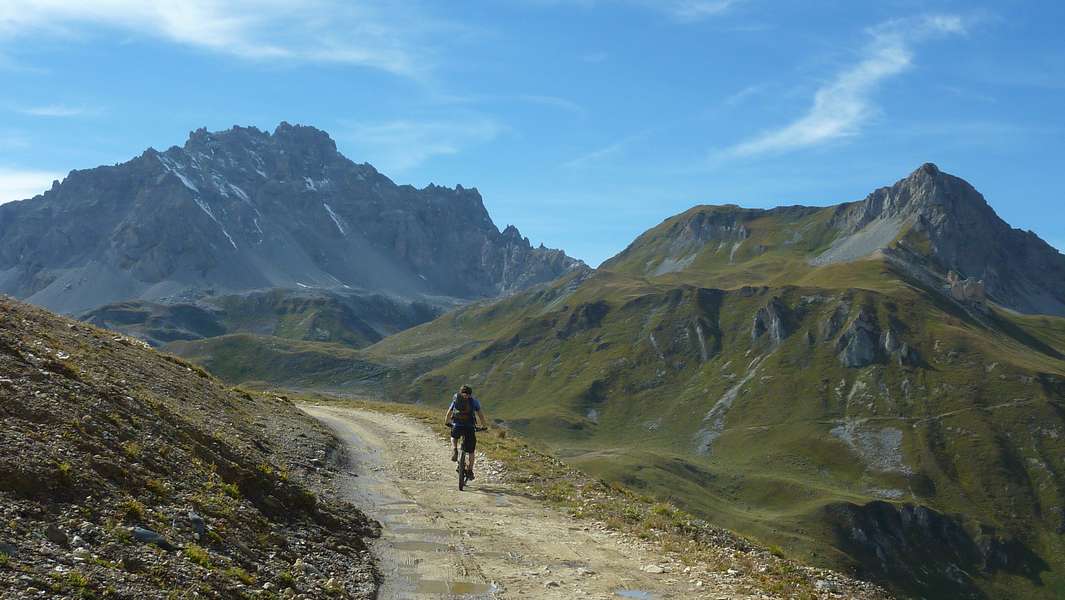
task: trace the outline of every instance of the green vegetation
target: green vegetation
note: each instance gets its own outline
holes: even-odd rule
[[[146,509],[143,503],[133,498],[129,498],[121,503],[122,512],[128,522],[137,522],[144,523],[147,517]]]
[[[185,555],[194,563],[204,568],[209,569],[211,568],[211,564],[209,555],[205,549],[195,544],[188,544],[184,549]]]
[[[926,506],[943,515],[965,515],[955,524],[976,543],[1003,543],[1026,549],[1015,556],[1038,574],[1028,578],[1000,569],[975,574],[970,586],[993,593],[1009,589],[1037,598],[1062,589],[1065,544],[1054,534],[1063,516],[1040,509],[1065,501],[1063,407],[1065,319],[1020,317],[997,309],[986,315],[970,313],[934,292],[910,286],[882,261],[869,260],[812,271],[801,277],[804,286],[719,290],[667,282],[675,274],[649,280],[600,271],[576,286],[564,282],[496,302],[467,307],[366,349],[364,355],[394,369],[383,381],[398,398],[440,406],[461,383],[471,383],[492,415],[594,475],[671,502],[718,525],[756,538],[791,557],[844,570],[860,568],[865,560],[851,542],[838,536],[838,510],[881,503]],[[838,358],[840,338],[861,309],[874,318],[882,336],[889,329],[917,353],[915,364],[902,364],[882,350],[870,367],[846,368]],[[753,317],[775,297],[785,308],[786,336],[778,345],[766,334],[753,338]],[[931,588],[912,582],[890,582],[906,593],[952,593],[945,578]],[[838,328],[827,326],[838,312]]]
[[[188,342],[173,342],[166,347],[168,351],[201,363],[216,375],[232,383],[261,382],[274,384],[283,382],[292,386],[308,385],[337,387],[380,377],[380,367],[363,359],[358,351],[338,344],[308,342],[245,334],[234,334]]]
[[[129,440],[122,443],[121,446],[124,453],[131,459],[137,459],[141,456],[142,448],[140,444],[133,440]]]
[[[255,577],[242,568],[234,566],[227,569],[225,573],[227,576],[238,580],[244,584],[249,586],[255,584]]]

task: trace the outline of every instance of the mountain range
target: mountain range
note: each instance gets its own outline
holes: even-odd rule
[[[220,132],[194,131],[184,145],[161,152],[151,149],[123,164],[73,171],[41,196],[0,206],[0,292],[61,312],[77,313],[114,302],[137,300],[171,303],[262,289],[328,289],[338,292],[381,293],[406,299],[445,297],[463,300],[497,296],[553,279],[580,264],[560,251],[533,247],[513,225],[500,232],[490,218],[477,189],[399,186],[367,164],[356,164],[340,154],[328,134],[312,127],[282,123],[271,133],[244,126]]]
[[[577,270],[521,293],[464,306],[362,349],[335,350],[324,344],[294,346],[252,337],[228,336],[167,346],[233,381],[258,381],[368,393],[420,403],[442,404],[459,384],[471,383],[492,416],[596,475],[671,500],[719,525],[779,546],[784,552],[884,583],[902,595],[963,598],[1060,598],[1065,579],[1065,257],[1033,235],[1007,226],[969,184],[929,164],[858,202],[826,207],[791,207],[761,210],[699,205],[650,229],[597,270]],[[306,361],[287,373],[284,366],[312,353],[324,368],[316,375]]]

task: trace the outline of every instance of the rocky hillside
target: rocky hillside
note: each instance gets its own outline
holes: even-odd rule
[[[350,383],[387,389],[395,397],[422,403],[443,403],[461,383],[472,383],[488,412],[592,473],[668,499],[716,524],[778,546],[789,555],[875,580],[906,596],[964,598],[1056,598],[1065,592],[1065,325],[1053,303],[1060,281],[1037,278],[1039,264],[1055,269],[1062,256],[1000,222],[968,186],[927,166],[860,203],[822,208],[786,207],[765,211],[733,207],[697,207],[650,230],[596,272],[582,271],[506,299],[470,305],[352,353],[363,375],[344,373]],[[322,372],[322,383],[333,387],[342,379],[335,370]],[[301,386],[315,375],[300,370]],[[1025,253],[1031,269],[1016,262]],[[1040,309],[1051,315],[1018,313]]]
[[[324,467],[342,458],[337,440],[283,398],[254,396],[226,388],[201,370],[151,350],[143,343],[4,298],[0,303],[0,479],[0,597],[160,598],[179,597],[322,597],[373,598],[375,590],[374,570],[364,539],[379,530],[357,510],[314,492]]]
[[[365,290],[412,297],[441,295],[464,299],[498,296],[553,279],[579,263],[557,250],[535,248],[512,226],[500,232],[492,222],[476,189],[399,186],[367,164],[356,164],[339,153],[332,138],[316,128],[281,123],[273,133],[238,126],[223,132],[194,131],[184,145],[161,152],[151,149],[125,163],[72,172],[41,196],[0,206],[0,291],[58,311],[72,313],[119,301],[184,299],[267,288]]]
[[[862,201],[824,208],[793,206],[765,210],[723,206],[700,206],[669,219],[640,236],[627,249],[604,264],[604,269],[637,276],[694,282],[723,288],[751,284],[784,285],[829,283],[836,272],[845,272],[848,265],[884,253],[907,276],[926,286],[947,291],[948,275],[953,271],[963,280],[981,281],[988,298],[1000,305],[1025,313],[1065,316],[1065,256],[1032,233],[1016,230],[1000,219],[977,190],[960,178],[941,172],[935,165],[926,164],[893,185],[876,190]]]

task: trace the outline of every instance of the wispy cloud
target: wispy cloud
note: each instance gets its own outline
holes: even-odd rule
[[[443,25],[417,13],[410,3],[389,3],[382,0],[371,0],[355,3],[339,0],[312,0],[296,3],[285,0],[116,0],[5,0],[0,6],[0,39],[42,34],[71,36],[84,35],[83,26],[106,27],[196,48],[253,60],[280,60],[352,64],[377,69],[404,76],[419,76],[428,66],[428,54],[418,36]]]
[[[589,152],[563,163],[563,168],[574,170],[589,168],[607,161],[622,154],[633,145],[646,139],[654,133],[657,129],[649,129],[626,137],[608,145]]]
[[[98,110],[81,107],[76,107],[57,104],[18,109],[18,112],[29,116],[50,117],[62,118],[84,116],[96,114]]]
[[[50,188],[53,180],[63,180],[63,175],[55,172],[34,170],[23,170],[7,168],[0,168],[0,204],[12,201],[30,198],[45,191]]]
[[[748,99],[761,93],[767,89],[768,85],[766,84],[758,84],[745,87],[726,97],[722,102],[725,106],[735,106]]]
[[[724,12],[737,3],[736,0],[670,0],[666,1],[654,0],[648,0],[640,3],[663,10],[672,17],[680,21],[688,22],[701,20]]]
[[[436,156],[454,155],[471,146],[490,142],[507,131],[507,127],[492,118],[478,115],[472,115],[459,118],[420,120],[396,120],[379,123],[349,123],[347,132],[340,135],[342,140],[349,142],[355,149],[354,160],[367,160],[385,173],[398,173],[419,165]]]
[[[614,4],[625,4],[637,6],[656,11],[680,22],[695,22],[724,13],[742,0],[526,0],[534,4],[547,5],[575,5],[583,7],[591,7]]]
[[[609,59],[609,53],[602,51],[596,51],[587,53],[581,56],[581,60],[587,63],[594,64],[598,64],[604,62]]]
[[[914,45],[931,37],[965,32],[965,24],[961,17],[949,15],[938,15],[911,19],[893,20],[870,29],[871,42],[865,47],[862,60],[841,72],[817,90],[811,107],[804,116],[781,128],[769,131],[729,148],[724,154],[734,156],[748,156],[787,151],[816,145],[841,138],[857,135],[862,125],[878,112],[871,98],[881,82],[905,71],[912,65]]]
[[[554,96],[540,95],[522,94],[514,97],[518,101],[545,106],[575,113],[583,113],[585,108],[574,102],[564,98]]]

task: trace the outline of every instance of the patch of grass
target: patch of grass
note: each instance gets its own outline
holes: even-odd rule
[[[124,453],[131,459],[138,459],[142,453],[142,446],[137,442],[133,440],[127,440],[121,444]]]
[[[7,567],[10,562],[10,557],[7,553],[0,552],[0,567]]]
[[[145,483],[145,487],[154,494],[161,497],[168,497],[170,494],[170,487],[168,483],[155,478],[151,478]]]
[[[143,503],[136,499],[132,498],[128,498],[120,504],[120,508],[126,520],[133,522],[145,522],[147,517],[146,509]]]
[[[73,468],[72,464],[66,461],[58,462],[56,466],[58,480],[65,485],[69,485],[73,483]]]
[[[234,484],[230,483],[223,482],[219,484],[219,486],[223,493],[231,498],[239,500],[242,496],[238,486]]]
[[[195,544],[189,544],[184,549],[185,555],[194,563],[204,568],[209,569],[211,568],[211,564],[209,555],[207,551],[201,547]]]
[[[289,588],[296,589],[296,582],[294,577],[291,572],[283,571],[278,574],[277,579],[279,587],[284,588]]]
[[[225,572],[226,576],[239,580],[244,584],[249,586],[255,584],[255,577],[242,568],[234,566],[227,569]]]

